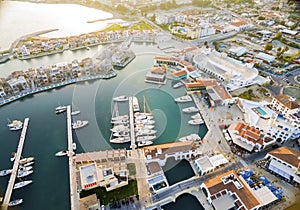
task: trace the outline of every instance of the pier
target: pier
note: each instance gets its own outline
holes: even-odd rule
[[[67,105],[67,127],[68,143],[68,147],[69,167],[69,174],[70,190],[70,194],[71,210],[75,210],[78,208],[79,204],[79,195],[76,190],[76,180],[75,167],[73,155],[76,153],[73,150],[73,146],[72,127],[71,108],[70,104],[68,107]]]
[[[130,146],[133,150],[136,149],[135,135],[134,128],[134,122],[133,107],[132,100],[134,99],[131,97],[129,97],[129,112],[130,128],[130,134],[131,142],[131,146]]]
[[[23,125],[23,127],[20,138],[16,154],[15,160],[13,166],[12,172],[10,177],[5,195],[2,206],[2,210],[7,210],[9,202],[10,202],[11,196],[14,186],[16,177],[18,172],[19,162],[20,161],[23,148],[25,140],[25,138],[29,121],[29,118],[25,118]]]

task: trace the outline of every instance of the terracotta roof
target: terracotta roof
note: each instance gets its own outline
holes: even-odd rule
[[[173,72],[174,77],[175,76],[180,76],[185,75],[188,73],[183,69],[181,70],[180,70]]]
[[[247,22],[243,21],[235,21],[237,22],[232,22],[229,24],[237,27],[239,27],[245,25],[247,25]]]
[[[225,189],[232,192],[232,193],[235,192],[246,207],[247,209],[251,209],[259,205],[260,205],[260,203],[248,188],[242,184],[242,182],[238,175],[235,171],[231,170],[231,171],[226,172],[211,179],[204,183],[207,187],[211,195],[215,194]],[[224,184],[221,178],[228,176],[228,175],[233,174],[243,187],[239,189],[237,188],[233,182],[230,182],[226,184]]]
[[[236,135],[240,136],[245,139],[254,143],[258,143],[262,145],[263,145],[263,139],[260,138],[260,132],[259,130],[244,124],[240,122],[239,122],[234,129],[236,131],[238,131],[238,134]]]
[[[230,94],[221,86],[214,86],[213,88],[215,93],[219,94],[218,95],[223,101],[227,99],[231,99],[232,98]]]
[[[295,101],[293,101],[287,96],[283,94],[282,94],[275,96],[275,99],[284,106],[290,109],[293,109],[300,108],[300,104]]]
[[[217,85],[217,81],[214,79],[200,79],[202,80],[198,80],[196,81],[203,84],[203,86],[213,86]]]
[[[187,141],[185,142],[174,142],[157,145],[145,147],[143,148],[145,156],[146,158],[149,154],[150,155],[154,158],[157,157],[161,159],[164,159],[166,154],[171,154],[171,153],[188,151],[196,149],[196,145],[195,145],[194,141]],[[161,150],[161,154],[158,154],[158,151]]]
[[[167,71],[166,70],[165,66],[160,67],[156,66],[152,68],[151,72],[155,74],[163,74]]]
[[[213,25],[212,27],[216,29],[217,30],[221,31],[225,29],[225,28],[219,25]]]
[[[298,159],[300,156],[300,152],[293,150],[285,146],[282,146],[268,153],[271,155],[297,168],[299,165],[300,164],[300,160]]]

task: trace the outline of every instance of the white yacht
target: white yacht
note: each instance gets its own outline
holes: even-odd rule
[[[124,95],[120,96],[118,96],[113,98],[114,101],[119,102],[123,102],[128,101],[128,97]]]
[[[199,113],[196,114],[191,116],[192,119],[201,119],[201,114]]]
[[[135,118],[136,117],[142,115],[150,116],[154,115],[150,112],[138,112],[134,113]]]
[[[151,145],[154,143],[151,141],[139,141],[138,143],[138,147],[149,146],[147,145]]]
[[[149,125],[140,124],[136,125],[135,130],[136,132],[139,131],[146,129],[152,129],[156,126],[152,125]]]
[[[77,146],[75,142],[72,143],[73,150],[76,150],[77,148]]]
[[[182,111],[186,113],[191,113],[200,111],[195,107],[186,107],[188,108],[184,108]]]
[[[173,87],[174,88],[178,88],[184,85],[182,82],[177,82],[179,83],[174,84]]]
[[[4,176],[9,175],[12,171],[12,169],[5,169],[0,171],[0,176]]]
[[[23,122],[18,120],[14,120],[7,125],[8,126],[10,130],[14,131],[22,129],[23,125]]]
[[[129,131],[125,132],[127,131],[119,131],[121,132],[117,132],[113,133],[113,136],[116,137],[129,137]]]
[[[67,106],[58,106],[57,108],[56,106],[55,113],[58,114],[65,112],[67,110]]]
[[[135,118],[137,120],[149,119],[153,119],[154,117],[151,115],[139,114],[141,115],[136,115]]]
[[[137,97],[133,96],[132,99],[133,112],[139,112],[140,110],[139,103]]]
[[[152,135],[157,133],[157,130],[156,130],[145,129],[141,130],[137,132],[136,131],[136,136],[137,136]]]
[[[109,129],[113,132],[118,132],[125,131],[129,132],[130,131],[129,126],[121,124],[119,125],[115,125],[113,128]]]
[[[198,125],[203,123],[203,120],[200,118],[198,119],[189,120],[188,123],[191,125]]]
[[[122,120],[111,121],[112,125],[113,124],[117,125],[124,124],[122,125],[127,124],[129,123],[129,120],[127,119],[120,119]]]
[[[76,111],[72,111],[71,114],[73,116],[80,114],[80,111],[78,110]]]
[[[197,134],[190,134],[190,135],[179,138],[178,140],[182,142],[187,141],[194,141],[201,140],[200,136]]]
[[[22,171],[18,172],[17,177],[18,178],[26,177],[27,176],[33,173],[33,170],[28,170],[30,171],[24,170],[26,171]]]
[[[111,138],[110,143],[127,143],[131,141],[130,137],[119,137],[117,138],[112,139]]]
[[[150,135],[146,136],[140,136],[136,138],[137,143],[138,142],[143,141],[152,141],[156,139],[157,138],[156,135]]]
[[[24,164],[30,162],[34,160],[34,157],[27,157],[29,158],[24,158],[19,161],[19,164]]]
[[[58,152],[54,155],[58,157],[64,156],[68,154],[68,151],[67,150],[63,150]]]
[[[87,120],[83,121],[82,120],[78,120],[73,123],[72,124],[72,128],[74,129],[78,129],[87,125],[88,123],[88,121]]]
[[[32,166],[25,166],[27,167],[20,165],[18,171],[18,173],[24,171],[28,171],[32,169],[34,167]]]
[[[23,199],[17,199],[10,201],[8,205],[8,206],[12,207],[13,206],[19,205],[19,204],[23,203]]]
[[[191,102],[192,100],[191,96],[187,95],[183,96],[182,96],[175,99],[175,102]]]
[[[28,185],[32,183],[34,181],[30,180],[25,181],[19,182],[15,184],[13,189],[17,189]]]
[[[150,125],[155,124],[155,121],[153,120],[144,119],[142,120],[136,120],[135,123],[138,124],[145,124]]]
[[[34,164],[33,160],[32,162],[28,162],[22,165],[22,166],[26,167],[30,166]]]
[[[119,115],[121,116],[112,117],[111,120],[113,122],[123,120],[128,120],[129,118],[129,116],[127,115]]]

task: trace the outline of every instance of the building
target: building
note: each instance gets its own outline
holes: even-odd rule
[[[262,60],[268,63],[270,63],[274,61],[275,59],[275,57],[271,55],[261,52],[257,54],[256,57],[257,58]]]
[[[155,56],[154,59],[154,64],[155,66],[161,64],[166,64],[170,68],[177,69],[175,70],[185,69],[189,72],[191,72],[195,70],[195,69],[192,64],[186,61],[178,59],[178,58],[163,56]]]
[[[213,171],[218,167],[227,163],[228,163],[228,160],[225,158],[223,154],[218,154],[220,155],[214,155],[216,156],[209,157],[206,155],[195,160],[195,164],[194,162],[195,167],[199,173],[200,175],[204,175],[208,173]]]
[[[234,59],[229,57],[224,53],[220,53],[216,51],[210,52],[204,52],[194,57],[194,61],[195,65],[198,69],[207,73],[214,77],[220,81],[225,82],[227,91],[234,90],[243,87],[251,85],[256,83],[260,83],[260,80],[258,80],[258,70],[247,64],[244,64]]]
[[[145,82],[159,84],[165,84],[166,82],[166,67],[165,65],[161,65],[159,66],[154,66],[151,71],[152,72],[147,72],[146,76],[145,77]]]
[[[258,152],[267,147],[276,143],[276,139],[272,138],[268,135],[264,136],[260,130],[253,127],[251,127],[243,123],[240,122],[236,124],[231,124],[229,128],[228,127],[228,131],[234,144],[248,151],[249,152]]]
[[[212,87],[216,85],[217,85],[217,81],[214,79],[197,79],[196,82],[189,83],[185,83],[185,87],[187,92],[191,92],[204,90],[208,87]]]
[[[199,155],[199,151],[198,151],[194,141],[187,141],[185,142],[176,142],[168,143],[152,146],[144,147],[143,149],[146,163],[155,162],[159,162],[160,166],[164,166],[168,158],[171,157],[175,158],[175,160],[189,159],[198,155]]]
[[[246,52],[247,54],[247,49],[243,47],[234,47],[236,48],[231,48],[230,47],[229,52],[239,57],[245,54]]]
[[[177,80],[186,79],[187,78],[187,74],[186,70],[182,69],[183,70],[178,70],[173,72],[172,74],[172,78],[173,80]]]
[[[96,194],[92,194],[94,195],[87,196],[79,199],[79,210],[100,210],[100,203],[99,198],[98,200]]]
[[[233,98],[232,97],[228,91],[224,89],[224,87],[219,85],[215,85],[215,86],[206,88],[207,92],[211,99],[214,103],[216,105],[227,105],[235,103],[235,99]]]
[[[270,103],[271,107],[271,108],[285,116],[294,115],[292,114],[299,113],[300,111],[300,104],[293,100],[289,97],[283,94],[281,94],[276,96],[272,99],[271,105]]]
[[[229,23],[230,27],[234,29],[232,30],[238,31],[242,31],[248,29],[252,27],[250,23],[249,25],[246,21],[239,19],[238,19],[234,21]]]
[[[14,77],[7,81],[7,82],[15,95],[16,95],[22,92],[23,91],[28,91],[30,90],[30,86],[29,86],[28,82],[24,76],[18,76]]]
[[[299,171],[300,163],[300,152],[298,152],[287,147],[283,146],[282,146],[268,153],[265,157],[268,161],[268,170],[269,170],[285,179],[287,182],[291,183],[295,183],[299,184],[300,182],[300,169]]]
[[[187,28],[187,32],[186,37],[193,39],[195,39],[199,38],[200,34],[200,30],[199,27],[192,27],[190,28],[191,27]]]
[[[201,184],[201,188],[207,198],[208,203],[216,210],[229,210],[234,209],[253,210],[257,210],[272,203],[278,199],[267,186],[262,185],[256,189],[250,186],[245,180],[242,175],[243,171],[240,175],[233,170],[224,173],[213,178]],[[250,178],[254,175],[252,171]]]

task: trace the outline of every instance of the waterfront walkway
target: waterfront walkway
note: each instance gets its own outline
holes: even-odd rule
[[[29,118],[25,118],[23,125],[23,127],[19,142],[16,154],[15,160],[13,166],[12,172],[9,180],[8,185],[3,202],[2,206],[2,210],[6,210],[10,201],[12,192],[14,187],[16,177],[18,172],[19,162],[20,161],[23,148],[24,144],[29,121]]]
[[[79,195],[76,190],[76,177],[75,170],[74,157],[73,155],[75,154],[73,150],[73,146],[72,127],[71,108],[70,104],[68,107],[67,105],[67,127],[68,143],[68,147],[69,167],[69,172],[70,190],[70,194],[71,210],[75,210],[78,209],[79,205]]]
[[[131,97],[129,97],[129,112],[130,128],[130,134],[131,142],[131,146],[130,146],[132,150],[136,149],[135,135],[134,128],[134,122],[133,107],[133,98]]]

